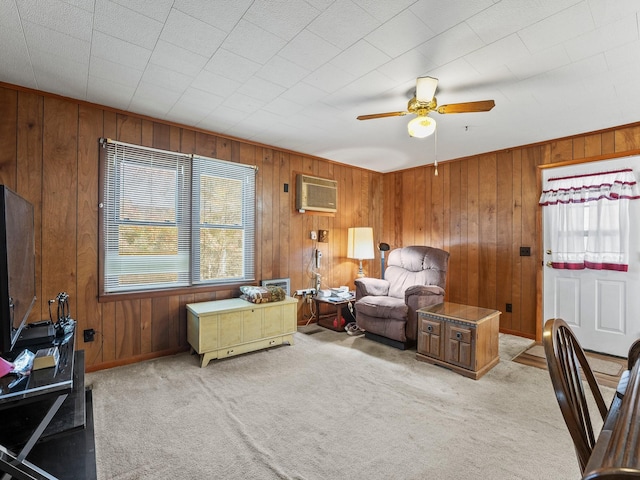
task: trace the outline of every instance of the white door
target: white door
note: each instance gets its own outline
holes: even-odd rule
[[[629,268],[627,272],[619,272],[604,270],[574,270],[554,269],[546,264],[550,259],[548,252],[550,247],[547,208],[543,207],[543,250],[544,254],[543,279],[543,303],[544,321],[551,318],[563,318],[572,328],[584,349],[623,357],[627,356],[629,346],[640,337],[640,200],[632,200],[629,204],[630,226],[630,242]],[[640,156],[542,170],[543,190],[546,186],[549,178],[569,176],[628,168],[633,169],[637,181],[640,177]]]

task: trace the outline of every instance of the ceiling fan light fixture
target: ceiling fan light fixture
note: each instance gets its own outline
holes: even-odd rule
[[[426,116],[419,116],[408,122],[408,132],[411,137],[424,138],[434,133],[436,128],[436,124],[435,120],[430,117]]]

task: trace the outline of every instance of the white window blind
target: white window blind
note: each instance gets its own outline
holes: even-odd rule
[[[194,283],[222,283],[232,281],[250,281],[255,279],[255,168],[235,163],[194,156],[193,165],[192,234],[193,249],[192,266]]]
[[[255,167],[155,149],[103,139],[102,172],[103,177],[101,215],[101,237],[104,253],[102,261],[103,293],[114,293],[188,286],[196,284],[254,280],[255,222]]]

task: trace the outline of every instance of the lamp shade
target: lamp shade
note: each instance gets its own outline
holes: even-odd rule
[[[348,229],[348,244],[347,257],[349,258],[362,260],[363,259],[371,259],[375,258],[374,252],[373,231],[372,227],[354,227]]]
[[[436,128],[436,124],[435,120],[427,116],[418,116],[410,121],[408,124],[408,132],[411,137],[424,138],[434,133]]]

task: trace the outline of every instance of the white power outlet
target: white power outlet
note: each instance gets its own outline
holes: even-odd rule
[[[310,238],[313,240],[317,240],[317,232],[313,230],[310,233]]]

